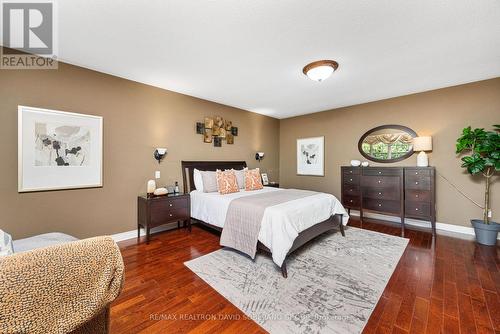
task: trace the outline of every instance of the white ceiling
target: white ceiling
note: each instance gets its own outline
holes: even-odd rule
[[[147,1],[101,0],[59,0],[59,58],[63,61],[170,90],[237,107],[278,118],[283,118],[475,81],[500,76],[500,0],[241,0],[151,0]],[[311,81],[302,74],[302,67],[313,60],[332,59],[339,62],[340,67],[332,77],[321,83]]]

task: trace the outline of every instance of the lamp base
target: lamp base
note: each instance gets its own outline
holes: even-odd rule
[[[421,151],[417,156],[417,167],[428,167],[428,159],[427,154],[423,151]]]

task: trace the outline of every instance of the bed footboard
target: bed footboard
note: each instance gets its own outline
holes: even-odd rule
[[[335,214],[328,219],[309,228],[299,233],[287,255],[281,267],[281,271],[284,278],[287,278],[287,272],[286,263],[288,256],[296,250],[315,238],[320,235],[330,230],[338,228],[343,236],[345,237],[345,233],[343,224],[342,223],[343,214]],[[271,251],[265,246],[262,243],[258,242],[257,248],[262,251],[271,255]]]

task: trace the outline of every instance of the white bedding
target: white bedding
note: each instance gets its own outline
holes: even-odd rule
[[[299,232],[327,219],[333,214],[343,214],[343,225],[347,224],[349,218],[347,212],[335,196],[324,193],[317,194],[266,208],[264,214],[258,240],[272,251],[273,261],[280,267]],[[217,193],[205,193],[195,190],[191,192],[191,217],[222,228],[224,224],[230,202],[234,199],[246,196],[273,191],[282,191],[282,189],[270,187],[265,187],[261,190],[253,191],[245,191],[224,195]]]

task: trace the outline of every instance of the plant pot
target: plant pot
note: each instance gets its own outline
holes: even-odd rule
[[[479,244],[491,246],[496,245],[498,233],[500,230],[500,224],[493,222],[488,223],[490,224],[485,224],[483,220],[475,219],[471,219],[471,223],[474,228],[475,233],[476,237],[476,240]]]

